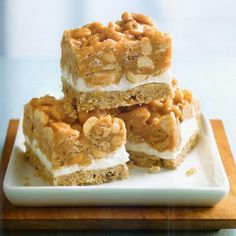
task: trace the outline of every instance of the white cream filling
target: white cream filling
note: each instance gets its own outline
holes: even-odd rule
[[[84,79],[80,77],[76,79],[76,86],[73,82],[73,75],[66,70],[64,68],[61,73],[62,73],[62,79],[69,83],[72,87],[78,91],[88,92],[100,90],[98,91],[126,91],[133,88],[146,84],[153,83],[170,83],[173,78],[173,73],[169,70],[168,70],[157,76],[151,76],[144,80],[136,83],[129,82],[126,78],[122,77],[119,83],[120,84],[113,84],[106,86],[99,86],[93,87],[89,86],[85,83]]]
[[[140,144],[129,142],[127,140],[126,146],[126,150],[129,151],[141,152],[146,154],[155,156],[159,157],[163,159],[176,159],[179,154],[180,154],[182,150],[189,140],[189,139],[198,129],[198,124],[196,118],[192,118],[182,122],[180,125],[181,139],[181,144],[178,150],[174,151],[175,152],[168,151],[160,152],[155,149],[154,149],[149,145],[146,143],[138,143]]]
[[[54,177],[58,177],[63,175],[67,175],[75,172],[83,170],[84,171],[93,170],[104,169],[116,166],[122,164],[124,164],[129,161],[129,155],[126,151],[125,149],[125,145],[122,145],[121,147],[111,154],[101,159],[97,160],[92,160],[92,164],[85,166],[81,166],[78,164],[74,164],[70,166],[62,167],[54,170],[53,171],[51,162],[47,159],[46,155],[38,148],[36,140],[33,140],[32,145],[28,137],[26,137],[26,142],[37,156],[43,165],[52,173]]]

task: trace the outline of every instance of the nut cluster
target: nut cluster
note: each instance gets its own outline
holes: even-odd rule
[[[56,100],[54,97],[50,96],[45,96],[39,99],[35,98],[32,99],[30,103],[33,109],[35,110],[34,113],[35,122],[43,122],[43,126],[45,126],[49,123],[50,124],[54,122],[61,121],[64,119],[65,119],[65,115],[64,111],[62,107],[62,104],[60,100]]]
[[[153,33],[154,29],[154,24],[152,20],[148,17],[141,14],[134,14],[136,13],[131,14],[127,12],[122,14],[121,20],[114,23],[110,22],[107,26],[105,26],[98,22],[94,22],[86,25],[79,29],[72,30],[71,33],[72,38],[75,39],[74,43],[82,47],[90,46],[105,40],[119,41],[124,40],[140,40],[144,37],[146,37]]]
[[[93,158],[102,158],[111,153],[120,147],[125,143],[126,135],[126,131],[124,122],[117,118],[113,118],[109,115],[103,112],[95,111],[89,113],[85,112],[80,112],[72,115],[63,109],[64,100],[57,100],[52,97],[46,96],[39,99],[33,99],[25,106],[24,117],[24,122],[23,126],[24,134],[28,136],[31,140],[35,138],[42,151],[52,158],[53,163],[58,166],[68,165],[78,163],[81,165],[87,165],[91,163]]]
[[[160,100],[155,100],[147,104],[133,106],[129,107],[119,108],[116,115],[117,115],[123,119],[126,125],[128,137],[129,140],[139,142],[147,142],[153,147],[160,151],[173,148],[178,141],[179,132],[178,127],[181,121],[188,117],[193,117],[193,103],[192,93],[187,90],[182,90],[176,86],[176,81],[173,81],[173,92],[172,96],[166,99]]]
[[[124,142],[125,144],[126,133],[125,126],[123,121],[117,118],[112,118],[109,115],[104,117],[98,118],[94,116],[91,117],[87,120],[86,121],[83,126],[83,132],[85,137],[89,139],[93,147],[92,150],[93,155],[97,158],[99,158],[103,157],[106,153],[110,153],[112,151],[110,150],[115,150],[120,147]]]
[[[173,91],[172,96],[169,97],[165,99],[155,100],[154,100],[147,104],[141,105],[143,106],[138,105],[122,108],[120,110],[122,114],[128,113],[133,116],[133,113],[139,115],[137,116],[145,118],[145,123],[150,124],[153,122],[156,123],[161,116],[170,114],[172,112],[174,113],[175,117],[181,121],[182,121],[182,113],[185,107],[192,104],[193,99],[191,91],[187,90],[183,90],[176,86],[176,81],[174,80],[172,81],[173,87],[172,85]]]
[[[158,116],[169,114],[173,111],[177,119],[183,120],[182,114],[185,107],[192,103],[192,95],[191,91],[187,90],[183,90],[176,86],[174,87],[173,88],[173,93],[172,97],[168,97],[167,99],[161,100],[154,100],[147,104],[147,109]]]
[[[111,84],[118,84],[122,78],[126,78],[130,83],[136,83],[145,80],[150,76],[157,75],[167,70],[171,63],[171,44],[172,40],[169,34],[160,32],[156,27],[150,18],[141,14],[129,13],[122,13],[121,20],[114,23],[111,22],[105,26],[99,22],[95,22],[86,25],[81,28],[65,31],[62,40],[62,51],[61,64],[62,68],[67,70],[73,74],[74,82],[77,83],[77,78],[82,77],[87,85],[91,87],[103,86],[107,86]]]

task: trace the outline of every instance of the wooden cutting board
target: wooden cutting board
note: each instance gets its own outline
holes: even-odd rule
[[[230,193],[219,203],[213,207],[139,207],[85,207],[45,208],[33,208],[15,207],[5,197],[2,186],[4,176],[7,166],[14,141],[18,125],[18,120],[10,120],[9,125],[0,165],[0,207],[2,204],[2,210],[0,209],[0,223],[2,222],[4,228],[11,229],[93,229],[160,229],[172,230],[187,229],[209,229],[236,228],[236,166],[233,160],[232,154],[227,139],[222,121],[218,120],[211,120],[211,123],[222,160],[230,182]]]

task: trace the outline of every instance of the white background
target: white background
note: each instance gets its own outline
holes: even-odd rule
[[[34,96],[42,96],[46,94],[60,95],[60,69],[59,65],[61,36],[64,29],[78,27],[95,20],[106,23],[110,20],[115,20],[119,18],[121,13],[126,10],[132,12],[141,12],[152,17],[161,31],[170,32],[173,36],[174,47],[173,56],[173,71],[182,86],[190,89],[200,98],[202,109],[210,118],[218,118],[223,120],[234,155],[236,154],[236,26],[236,1],[230,0],[223,1],[203,0],[196,1],[192,0],[181,0],[177,1],[171,0],[94,0],[81,1],[63,0],[50,0],[46,1],[38,0],[0,0],[0,152],[2,148],[9,118],[21,118],[24,104]],[[218,235],[222,234],[234,235],[235,231],[221,231]]]

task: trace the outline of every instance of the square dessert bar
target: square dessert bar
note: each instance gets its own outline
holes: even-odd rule
[[[171,65],[172,49],[172,39],[169,34],[160,32],[150,18],[141,14],[130,14],[126,12],[122,16],[121,20],[114,23],[111,22],[106,26],[96,22],[86,25],[78,29],[66,30],[63,35],[61,45],[62,50],[61,57],[62,81],[64,94],[70,101],[76,103],[79,110],[107,109],[144,103],[147,103],[152,100],[166,97],[170,95],[170,88],[169,83],[173,77],[169,71]]]
[[[36,168],[38,173],[44,180],[53,185],[81,185],[100,184],[120,179],[124,179],[128,177],[128,169],[126,163],[129,159],[125,149],[126,133],[125,125],[123,121],[117,118],[95,112],[90,115],[86,114],[79,114],[75,111],[70,113],[66,113],[63,100],[57,100],[52,97],[46,96],[41,98],[35,98],[25,105],[23,125],[23,131],[25,136],[26,154],[32,165]]]
[[[116,116],[120,117],[125,123],[127,131],[127,138],[126,149],[129,153],[131,162],[135,165],[148,168],[157,167],[164,167],[170,169],[176,169],[186,156],[197,143],[200,130],[200,121],[199,104],[197,100],[193,98],[191,92],[187,90],[183,90],[173,85],[173,96],[166,99],[156,100],[144,105],[135,105],[130,107],[118,108],[115,112]]]

